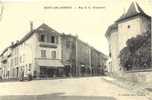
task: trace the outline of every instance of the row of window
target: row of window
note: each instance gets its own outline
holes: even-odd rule
[[[24,56],[19,56],[21,57],[15,57],[10,60],[10,66],[18,65],[19,63],[23,63],[24,62],[24,58],[23,60]]]
[[[41,50],[41,57],[43,58],[47,58],[47,51],[45,50]],[[51,57],[52,59],[56,59],[56,51],[51,51]]]
[[[40,37],[40,41],[42,42],[55,43],[56,43],[55,38],[56,40],[55,36],[50,36],[52,35],[48,36],[44,34],[41,34]]]
[[[18,55],[21,50],[24,49],[25,45],[25,43],[21,44],[21,45],[14,48],[13,47],[12,54],[14,55]]]
[[[10,66],[18,65],[19,63],[23,63],[24,61],[24,56],[19,56],[21,57],[15,57],[10,60]],[[43,58],[47,58],[47,51],[45,50],[41,50],[41,57]],[[56,59],[56,51],[51,51],[51,57],[52,59]]]
[[[67,39],[66,42],[66,48],[74,48],[74,45],[72,40]]]

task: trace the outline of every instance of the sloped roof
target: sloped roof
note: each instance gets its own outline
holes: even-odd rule
[[[138,15],[144,16],[150,18],[150,16],[146,14],[138,4],[137,2],[132,2],[132,3],[129,8],[127,12],[128,13],[123,14],[118,20],[117,19],[115,23],[109,26],[106,32],[105,36],[107,37],[111,35],[111,31],[118,29],[118,24],[117,26],[118,22],[119,22],[127,19]]]
[[[42,24],[35,30],[39,32],[40,31],[44,31],[49,33],[53,33],[58,34],[60,33],[58,32],[47,25],[47,24],[44,23]]]
[[[13,48],[21,44],[28,39],[36,32],[44,31],[48,33],[53,33],[57,35],[58,33],[59,35],[59,33],[44,23],[42,24],[37,28],[33,30],[28,33],[20,40],[13,44],[12,44],[6,48],[4,50],[0,55],[2,56],[7,50],[9,48]]]
[[[115,22],[114,24],[110,25],[107,30],[105,36],[107,37],[111,35],[111,31],[114,30],[118,30],[118,26]]]
[[[128,13],[123,14],[117,21],[117,22],[127,19],[131,17],[133,17],[137,15],[142,15],[147,17],[151,17],[147,15],[138,4],[137,2],[132,2],[132,3],[129,8],[127,12]]]
[[[61,34],[53,29],[46,24],[44,23],[42,24],[37,28],[32,31],[31,31],[28,33],[20,40],[14,44],[9,46],[6,48],[4,50],[0,55],[1,57],[9,48],[13,48],[21,44],[31,37],[34,33],[44,32],[45,33],[51,33],[57,35],[65,36],[69,36],[75,38],[76,38],[81,41],[81,40],[76,37],[78,36],[69,35],[65,34]],[[107,56],[101,52],[99,53],[104,56],[106,59]],[[82,42],[91,47],[90,45],[82,41]]]

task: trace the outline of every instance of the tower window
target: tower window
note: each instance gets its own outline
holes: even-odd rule
[[[130,27],[130,25],[128,25],[128,30]]]

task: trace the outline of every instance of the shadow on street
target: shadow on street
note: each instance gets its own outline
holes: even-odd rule
[[[107,96],[64,96],[63,97],[64,93],[52,93],[54,94],[50,94],[38,95],[16,95],[2,96],[1,95],[0,100],[117,100],[113,97]]]

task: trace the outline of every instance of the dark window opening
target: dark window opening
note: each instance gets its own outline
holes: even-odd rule
[[[130,27],[130,25],[128,25],[128,30]]]
[[[45,35],[40,35],[40,41],[43,42],[45,41]]]
[[[51,43],[55,43],[55,37],[53,36],[51,36]]]
[[[19,68],[17,66],[16,71],[16,76],[18,77],[19,72]]]
[[[29,64],[29,71],[31,71],[32,67],[31,69],[31,64]]]
[[[109,57],[111,57],[111,51],[109,54]]]

